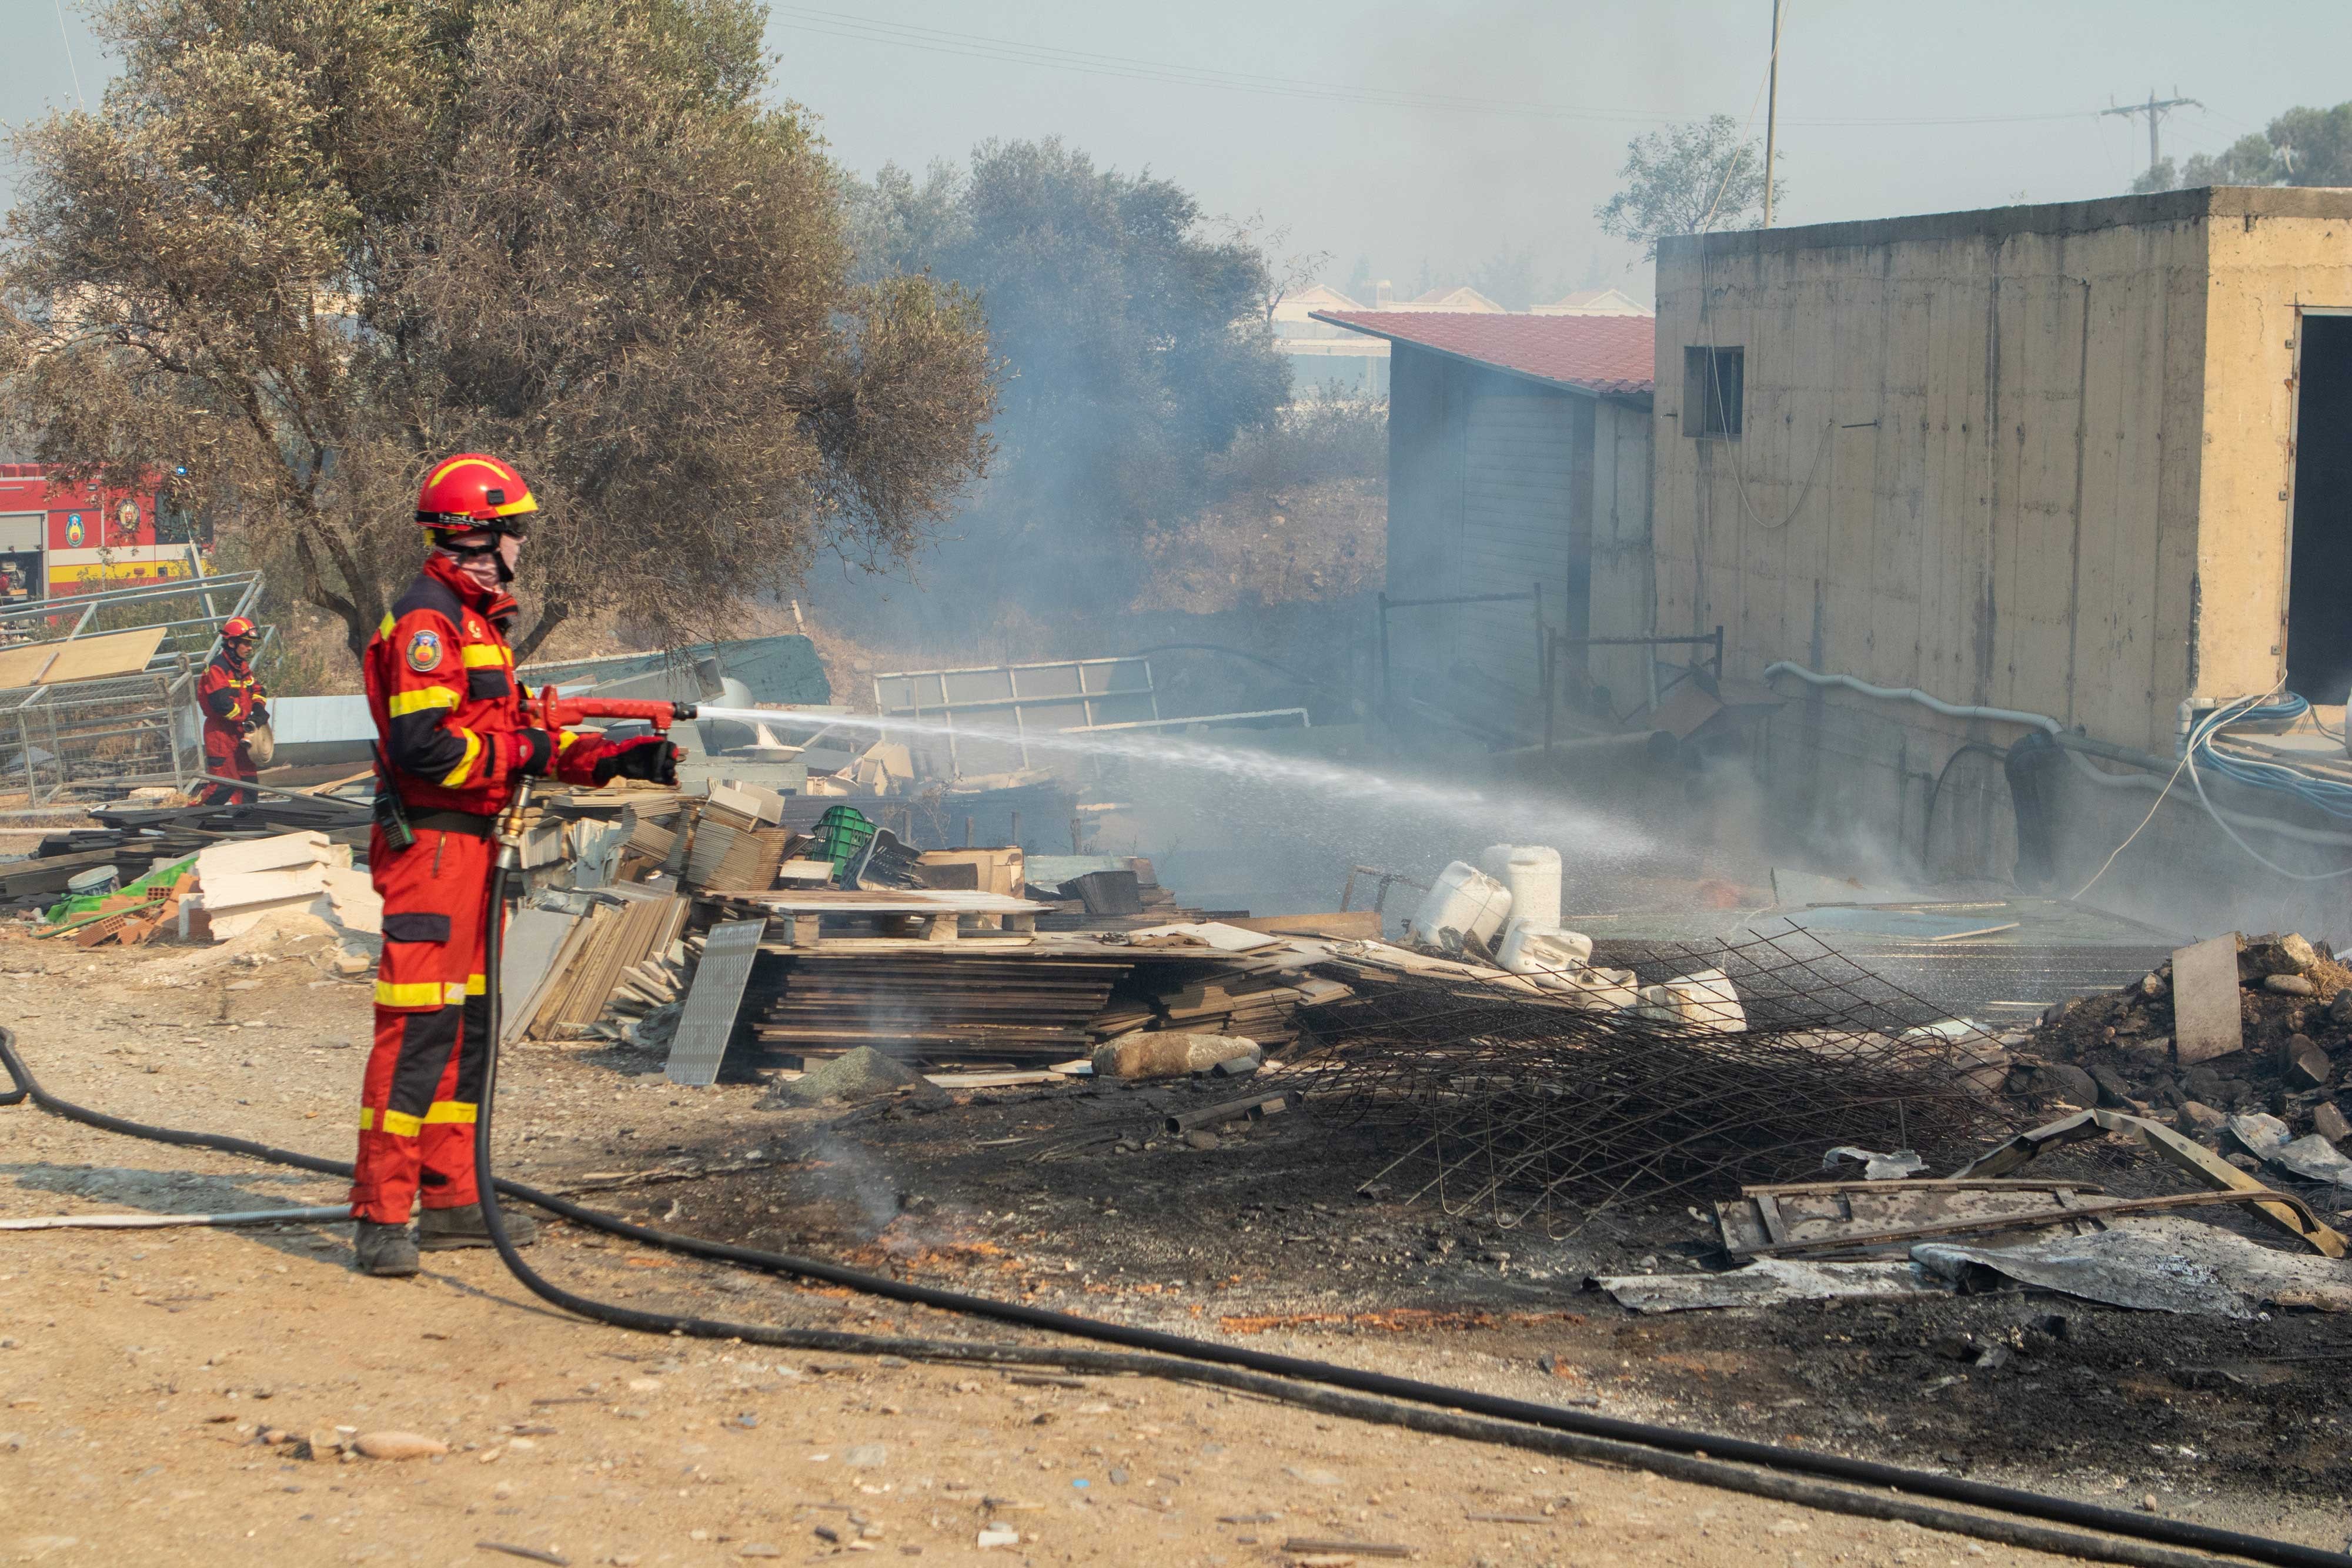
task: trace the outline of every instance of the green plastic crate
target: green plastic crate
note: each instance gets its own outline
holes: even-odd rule
[[[828,808],[817,821],[813,835],[816,855],[831,861],[838,877],[867,847],[877,830],[876,825],[855,808],[838,805]]]

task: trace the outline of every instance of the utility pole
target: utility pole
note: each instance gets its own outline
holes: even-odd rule
[[[2152,172],[2160,163],[2159,123],[2164,114],[2180,107],[2205,107],[2198,100],[2179,96],[2176,84],[2174,98],[2158,100],[2152,89],[2145,104],[2114,107],[2099,112],[2101,116],[2117,115],[2127,118],[2143,113],[2147,116],[2149,139],[2149,168]]]
[[[1769,229],[1772,222],[1774,171],[1777,125],[1777,77],[1779,47],[1783,0],[1771,0],[1772,12],[1770,52],[1768,69],[1768,116],[1765,154],[1761,226]]]

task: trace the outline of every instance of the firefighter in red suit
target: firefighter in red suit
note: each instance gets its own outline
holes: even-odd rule
[[[250,730],[268,721],[267,693],[253,674],[249,661],[257,642],[257,630],[250,620],[234,616],[221,630],[221,646],[198,682],[197,695],[203,713],[203,746],[205,773],[220,778],[254,781],[258,775],[247,738]],[[230,805],[251,804],[255,792],[207,781],[193,793],[199,802]]]
[[[618,776],[676,782],[676,748],[655,737],[615,745],[592,733],[550,732],[529,725],[506,634],[518,606],[509,591],[534,500],[520,473],[498,458],[465,453],[438,463],[424,481],[415,515],[435,546],[420,575],[383,618],[362,657],[365,689],[379,738],[379,790],[388,792],[369,845],[373,881],[383,902],[383,947],[375,988],[375,1039],[364,1078],[352,1204],[360,1269],[380,1277],[415,1274],[423,1249],[488,1245],[476,1184],[472,1136],[488,1047],[484,945],[488,885],[498,852],[495,821],[526,775],[600,785]],[[509,1210],[508,1232],[519,1243],[530,1239],[530,1221]],[[422,1184],[422,1218],[413,1237],[408,1218]]]

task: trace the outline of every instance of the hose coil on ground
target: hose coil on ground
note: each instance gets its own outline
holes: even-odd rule
[[[500,1259],[519,1281],[544,1300],[581,1317],[635,1331],[840,1354],[889,1354],[929,1361],[1058,1366],[1105,1375],[1144,1375],[1195,1382],[1351,1417],[1628,1467],[1808,1506],[1915,1523],[2022,1547],[2149,1568],[2214,1568],[2209,1552],[2286,1568],[2352,1568],[2352,1556],[2280,1540],[1843,1456],[1643,1423],[1008,1302],[874,1275],[817,1260],[715,1242],[640,1226],[495,1174],[489,1157],[498,1053],[492,1050],[475,1135],[483,1211]],[[550,1281],[520,1256],[499,1215],[501,1198],[522,1200],[578,1225],[654,1248],[735,1266],[847,1287],[867,1294],[1124,1348],[1115,1351],[782,1328],[635,1309],[585,1297]],[[30,1101],[43,1111],[103,1131],[181,1147],[201,1148],[347,1179],[351,1165],[233,1136],[153,1126],[85,1108],[46,1092],[23,1061],[13,1031],[0,1027],[0,1065],[10,1080],[0,1107]],[[1921,1500],[1927,1498],[1990,1512],[1967,1512]],[[498,974],[495,935],[486,973]]]

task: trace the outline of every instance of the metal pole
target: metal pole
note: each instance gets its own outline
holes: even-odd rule
[[[1714,632],[1714,674],[1719,684],[1724,672],[1725,628],[1718,624]]]
[[[1379,642],[1381,664],[1382,708],[1384,715],[1393,712],[1393,697],[1389,631],[1389,598],[1383,590],[1379,594]]]
[[[1559,647],[1558,642],[1547,642],[1543,660],[1543,696],[1545,711],[1544,730],[1544,748],[1547,755],[1551,752],[1554,741],[1555,706],[1553,687],[1556,656]]]
[[[1771,0],[1772,9],[1770,55],[1769,63],[1768,115],[1764,171],[1761,226],[1769,229],[1773,221],[1773,180],[1777,130],[1777,76],[1782,0]]]
[[[1531,584],[1530,593],[1538,658],[1540,666],[1546,656],[1545,627],[1541,582],[1538,580]],[[1539,669],[1539,681],[1542,673]]]

